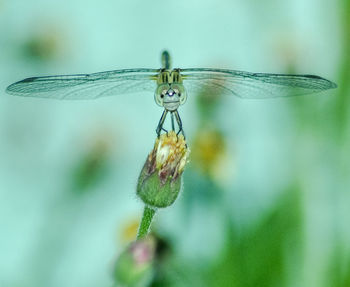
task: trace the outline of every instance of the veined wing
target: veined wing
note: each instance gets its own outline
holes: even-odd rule
[[[313,75],[295,75],[281,74],[253,73],[233,70],[202,68],[192,68],[190,69],[182,69],[180,70],[185,88],[189,91],[196,92],[200,90],[213,94],[227,94],[234,95],[241,98],[259,99],[281,97],[310,94],[338,87],[335,83],[321,77]]]
[[[156,82],[159,69],[125,69],[123,70],[118,70],[87,74],[65,75],[28,78],[13,84],[7,87],[6,92],[13,95],[19,96],[62,99],[70,99],[74,100],[85,99],[93,99],[106,96],[123,94],[131,92],[148,91],[154,92],[156,88]]]

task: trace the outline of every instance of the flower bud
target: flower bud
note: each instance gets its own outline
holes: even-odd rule
[[[152,207],[166,207],[171,205],[176,199],[180,191],[181,185],[181,176],[185,166],[188,161],[189,151],[187,147],[185,139],[182,135],[178,136],[172,131],[167,134],[162,134],[156,141],[153,149],[148,156],[138,179],[137,192],[138,196],[142,199],[144,203]]]
[[[130,244],[127,249],[122,252],[117,261],[114,270],[114,276],[116,281],[122,286],[134,287],[143,286],[148,286],[153,277],[154,272],[154,268],[155,245],[155,241],[153,237],[148,237],[143,239],[138,240]]]

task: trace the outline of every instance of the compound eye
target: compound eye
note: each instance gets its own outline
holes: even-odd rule
[[[163,89],[160,94],[160,97],[163,99],[167,93],[167,89]]]
[[[183,89],[185,88],[180,86],[176,89],[179,99],[180,99],[180,103],[181,105],[185,103],[187,99],[187,94],[185,89]]]
[[[154,97],[156,104],[160,106],[163,106],[163,99],[164,95],[157,92],[155,92]]]
[[[187,99],[187,95],[186,91],[181,91],[183,92],[179,93],[180,103],[181,105],[185,103]]]
[[[163,106],[163,100],[167,92],[168,88],[169,87],[165,85],[161,85],[163,86],[158,87],[156,91],[155,90],[154,98],[157,105],[162,106]]]
[[[180,102],[181,105],[185,103],[187,99],[187,94],[185,88],[181,85],[177,84],[173,84],[172,87],[176,94],[178,95]]]

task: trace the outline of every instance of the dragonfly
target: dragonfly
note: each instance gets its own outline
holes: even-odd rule
[[[156,129],[158,138],[162,132],[168,132],[163,126],[168,113],[171,117],[171,127],[175,132],[175,119],[177,124],[177,135],[181,134],[185,136],[178,108],[186,102],[188,94],[204,91],[209,95],[231,95],[245,99],[260,99],[285,97],[310,94],[336,88],[335,83],[319,76],[313,75],[278,74],[266,73],[256,73],[234,70],[210,68],[171,68],[171,58],[168,51],[163,51],[161,58],[162,67],[158,69],[141,68],[137,69],[123,69],[87,74],[62,75],[38,77],[30,77],[14,83],[7,87],[6,93],[17,96],[71,100],[77,100],[94,99],[107,96],[121,95],[138,92],[153,92],[155,103],[164,109]]]

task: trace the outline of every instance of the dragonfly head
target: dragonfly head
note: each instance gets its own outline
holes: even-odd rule
[[[179,106],[185,103],[187,99],[187,94],[182,84],[171,84],[167,83],[165,84],[160,84],[157,88],[155,92],[155,100],[158,105],[163,107],[167,110],[169,111],[173,111],[177,110]]]

